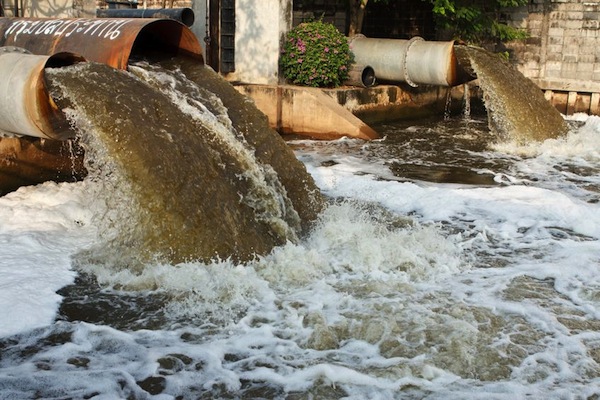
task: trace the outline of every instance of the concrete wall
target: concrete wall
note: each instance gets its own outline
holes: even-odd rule
[[[598,108],[596,95],[593,100],[586,98],[600,92],[600,1],[568,0],[532,0],[528,6],[522,8],[511,16],[513,25],[526,29],[531,36],[523,43],[511,43],[508,48],[513,49],[518,68],[524,75],[530,78],[543,89],[548,91],[547,96],[551,100],[556,95],[561,107],[571,105],[572,109],[577,103],[581,108],[592,107]],[[569,110],[573,111],[589,111],[587,110]],[[590,103],[587,107],[584,103]]]
[[[206,44],[205,39],[207,35],[206,31],[207,27],[206,15],[207,16],[206,4],[206,0],[198,0],[189,2],[190,4],[184,6],[192,9],[194,13],[194,24],[190,28],[200,42],[202,46],[204,59],[207,60],[207,56],[205,52],[206,48]]]
[[[287,31],[291,29],[292,13],[292,0],[286,0],[236,0],[236,34],[235,47],[236,71],[225,78],[230,80],[256,84],[277,84],[279,80],[278,65],[280,50],[280,43]]]
[[[91,18],[95,17],[96,0],[8,0],[4,0],[3,3],[6,17],[10,17],[14,16],[15,2],[18,2],[19,14],[20,17],[36,17],[41,18],[51,16],[57,18]]]

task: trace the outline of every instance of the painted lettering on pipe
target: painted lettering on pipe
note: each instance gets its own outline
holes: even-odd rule
[[[167,56],[184,55],[203,63],[202,48],[198,40],[191,30],[183,24],[172,19],[133,18],[129,19],[99,18],[90,19],[0,18],[0,46],[14,46],[24,48],[34,54],[43,55],[52,55],[59,52],[67,52],[80,55],[89,61],[104,63],[114,68],[126,69],[130,58],[134,56],[143,56],[148,53],[159,53]]]

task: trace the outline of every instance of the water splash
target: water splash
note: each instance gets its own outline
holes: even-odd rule
[[[561,136],[568,132],[568,126],[560,114],[544,97],[540,89],[530,80],[524,76],[511,65],[500,57],[483,49],[469,46],[455,46],[461,60],[469,60],[471,66],[479,79],[479,83],[484,93],[484,100],[488,113],[490,129],[496,134],[501,141],[513,141],[522,144],[532,141],[540,141]]]
[[[102,65],[89,63],[47,72],[52,94],[80,131],[91,177],[104,182],[98,196],[106,200],[108,213],[99,219],[106,241],[86,256],[116,264],[129,266],[159,257],[174,263],[190,260],[206,260],[232,257],[237,260],[248,260],[259,254],[266,254],[275,246],[296,240],[302,232],[302,217],[317,215],[320,195],[304,168],[296,159],[279,136],[263,124],[257,124],[244,131],[238,130],[229,118],[227,107],[219,101],[219,92],[210,93],[181,74],[137,67],[137,76]],[[204,79],[222,80],[221,87],[230,86],[213,72],[196,64]],[[254,155],[267,151],[278,154],[279,158],[267,163]],[[254,135],[263,138],[262,148],[258,148],[247,139]],[[293,182],[294,188],[290,195],[285,182]],[[294,177],[280,173],[294,170]]]

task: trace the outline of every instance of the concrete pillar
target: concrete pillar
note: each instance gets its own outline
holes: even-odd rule
[[[600,115],[600,93],[595,92],[591,94],[590,105],[590,109],[589,113],[593,115]]]
[[[191,7],[194,13],[195,18],[194,23],[190,28],[202,45],[203,51],[203,55],[205,60],[207,59],[206,48],[206,43],[205,39],[208,37],[207,30],[207,2],[210,0],[193,0]]]
[[[276,85],[279,81],[279,59],[281,43],[286,32],[291,29],[292,19],[292,0],[262,0],[258,2],[254,0],[236,0],[236,33],[235,46],[236,72],[226,78],[246,83]]]

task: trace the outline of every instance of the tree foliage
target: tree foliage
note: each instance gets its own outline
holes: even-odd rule
[[[526,38],[526,32],[507,25],[501,21],[502,12],[512,7],[525,6],[529,0],[422,0],[431,3],[438,27],[448,31],[457,39],[480,44],[485,42],[496,41],[507,41]]]
[[[432,9],[438,29],[445,31],[450,34],[453,38],[473,43],[480,44],[487,42],[507,41],[525,38],[527,35],[525,31],[514,28],[502,22],[502,13],[512,8],[527,5],[529,0],[422,0],[426,8],[428,2]],[[396,0],[348,0],[350,20],[349,36],[360,33],[365,12],[368,4],[373,3],[389,3]]]

